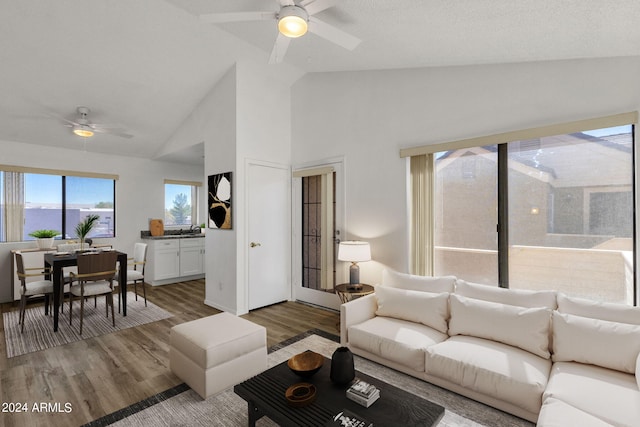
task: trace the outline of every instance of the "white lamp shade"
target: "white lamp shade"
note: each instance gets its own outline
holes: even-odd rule
[[[343,261],[357,262],[370,261],[371,257],[370,246],[368,242],[358,241],[344,241],[340,242],[338,250],[338,260]]]

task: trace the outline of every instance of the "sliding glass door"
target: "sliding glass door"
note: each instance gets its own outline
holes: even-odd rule
[[[631,125],[511,142],[492,146],[465,148],[434,154],[434,275],[450,274],[469,281],[522,289],[554,289],[568,294],[601,300],[634,304],[636,298],[634,254],[634,196],[633,127]]]

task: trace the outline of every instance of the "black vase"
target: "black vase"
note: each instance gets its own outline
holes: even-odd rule
[[[335,350],[332,356],[330,375],[331,381],[336,384],[346,384],[351,382],[355,377],[355,373],[353,355],[347,347],[340,347]]]

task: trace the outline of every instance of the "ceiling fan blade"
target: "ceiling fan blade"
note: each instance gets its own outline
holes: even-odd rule
[[[361,40],[354,36],[345,32],[314,17],[310,17],[308,30],[323,38],[324,38],[346,49],[351,50],[355,49],[361,42]]]
[[[76,122],[65,118],[60,115],[50,111],[48,111],[44,113],[47,116],[66,123],[65,126],[76,126],[80,124]]]
[[[338,4],[341,0],[305,0],[300,3],[300,7],[301,6],[306,10],[309,15],[313,15]]]
[[[276,19],[276,12],[254,11],[250,12],[242,12],[220,13],[216,13],[200,15],[199,18],[203,21],[209,23],[218,23],[241,22],[255,21]]]
[[[279,33],[271,53],[269,61],[269,64],[274,64],[281,63],[285,55],[291,40],[291,38],[285,36]]]
[[[124,129],[95,127],[91,126],[92,130],[93,130],[97,133],[100,133],[112,135],[128,139],[133,137],[133,135],[127,133]]]

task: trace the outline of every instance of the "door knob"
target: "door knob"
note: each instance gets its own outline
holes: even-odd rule
[[[261,246],[261,244],[260,243],[252,242],[251,241],[250,245],[251,248],[258,247],[256,246]]]

